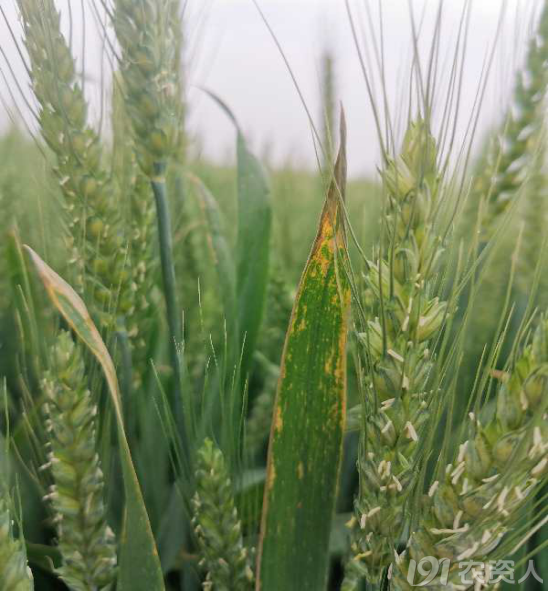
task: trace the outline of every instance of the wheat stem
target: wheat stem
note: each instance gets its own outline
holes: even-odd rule
[[[182,425],[181,391],[180,393],[181,375],[178,347],[182,341],[181,319],[177,295],[177,286],[174,267],[171,226],[165,178],[152,179],[152,186],[156,204],[158,231],[160,246],[160,254],[168,323],[170,338],[170,346],[171,362],[174,373],[174,388],[176,416],[179,425]]]

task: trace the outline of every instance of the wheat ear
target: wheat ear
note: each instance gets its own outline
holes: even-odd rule
[[[5,501],[0,498],[0,588],[4,591],[32,591],[34,588],[32,573],[27,565],[27,558],[23,543],[18,539],[14,537],[13,530],[13,521],[11,517],[10,511]]]
[[[179,69],[180,65],[180,44],[170,20],[178,13],[179,2],[175,0],[114,0],[113,23],[121,52],[119,65],[124,84],[126,108],[133,132],[137,157],[142,171],[150,181],[155,201],[166,312],[169,329],[171,365],[174,373],[173,388],[173,403],[177,421],[183,423],[181,404],[179,344],[182,340],[182,326],[173,254],[171,221],[167,193],[166,176],[168,165],[179,143],[181,108]]]
[[[406,551],[400,557],[396,554],[393,581],[394,590],[409,590],[413,587],[408,580],[410,560],[420,561],[429,556],[439,559],[448,558],[451,562],[447,589],[456,591],[463,588],[458,563],[466,560],[487,564],[494,559],[508,559],[509,555],[497,553],[505,534],[511,530],[520,514],[520,510],[534,495],[548,475],[548,331],[548,321],[545,317],[540,323],[531,342],[516,361],[509,375],[498,386],[495,416],[483,423],[476,414],[470,413],[468,438],[461,444],[455,458],[446,467],[441,467],[424,500],[419,527],[411,534]],[[430,583],[434,587],[440,584],[439,578]]]
[[[192,502],[194,510],[193,522],[201,551],[202,559],[201,564],[208,574],[203,589],[214,589],[218,591],[251,591],[254,587],[254,575],[251,566],[252,562],[249,549],[244,546],[242,538],[241,524],[235,507],[231,481],[227,470],[222,452],[215,446],[211,440],[207,439],[199,450],[197,460],[197,490]]]
[[[176,8],[175,0],[114,0],[113,22],[121,53],[119,64],[124,86],[127,113],[132,126],[139,163],[147,176],[152,179],[164,176],[167,163],[177,146],[179,130],[180,105],[178,68],[180,63],[178,53],[180,44],[170,20]]]
[[[428,418],[431,395],[427,384],[432,364],[432,344],[443,324],[447,306],[434,293],[437,264],[442,251],[441,242],[433,226],[439,193],[440,182],[436,166],[437,152],[435,142],[425,122],[420,120],[410,125],[406,134],[400,156],[395,160],[388,160],[383,179],[387,195],[387,227],[382,256],[370,263],[367,278],[369,293],[368,313],[376,319],[369,321],[365,332],[359,335],[365,352],[367,366],[364,385],[367,395],[365,403],[359,462],[360,488],[355,505],[355,515],[350,524],[353,532],[351,550],[353,556],[347,564],[344,591],[355,589],[363,576],[371,583],[379,582],[385,570],[393,559],[393,543],[400,538],[404,524],[404,508],[418,470],[419,441]]]
[[[126,110],[122,77],[117,72],[113,92],[113,126],[114,148],[113,177],[118,181],[118,193],[126,196],[127,222],[129,226],[129,241],[131,265],[129,269],[133,303],[131,314],[126,317],[126,328],[133,346],[132,355],[134,384],[137,388],[142,382],[142,375],[147,366],[148,340],[152,327],[151,296],[155,283],[157,268],[154,253],[154,233],[156,221],[155,210],[150,184],[147,177],[142,172],[137,162],[135,144]]]
[[[42,136],[56,157],[57,165],[55,169],[64,198],[64,205],[68,215],[69,245],[77,270],[76,286],[93,297],[97,310],[102,311],[101,319],[103,324],[112,326],[117,315],[130,311],[132,306],[131,291],[128,286],[128,274],[124,267],[127,254],[125,240],[120,232],[118,206],[112,195],[112,186],[101,164],[101,147],[100,138],[87,122],[87,106],[68,44],[60,29],[60,15],[52,0],[17,0],[24,28],[24,42],[29,56],[32,86],[39,105],[39,123]]]
[[[482,224],[487,236],[495,222],[507,209],[531,172],[536,156],[539,138],[542,134],[544,122],[544,111],[548,80],[548,1],[545,0],[535,36],[531,40],[523,69],[518,73],[513,95],[513,102],[501,131],[493,142],[488,155],[488,164],[483,173],[477,177],[473,193],[487,199],[487,209]]]
[[[43,389],[47,402],[45,407],[50,450],[46,467],[50,471],[54,482],[46,499],[50,502],[54,515],[63,563],[58,572],[69,588],[75,591],[96,591],[110,589],[116,577],[116,562],[115,537],[106,520],[106,511],[103,499],[104,480],[96,450],[95,416],[96,410],[87,387],[83,359],[69,332],[61,332],[55,343],[51,370],[43,381]]]

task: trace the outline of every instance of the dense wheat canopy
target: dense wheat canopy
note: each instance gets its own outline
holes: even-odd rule
[[[375,591],[515,589],[539,591],[548,585],[548,335],[546,121],[548,77],[548,0],[507,1],[245,0],[199,3],[192,0],[14,0],[0,10],[0,591]]]

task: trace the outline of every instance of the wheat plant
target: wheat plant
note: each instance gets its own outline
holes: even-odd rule
[[[7,398],[0,422],[0,590],[143,591],[406,591],[416,587],[461,591],[497,588],[497,580],[485,581],[497,563],[515,560],[517,571],[533,559],[538,576],[548,578],[546,492],[548,485],[548,323],[543,262],[546,231],[545,117],[548,3],[541,1],[525,59],[495,138],[473,161],[473,132],[482,113],[481,85],[463,146],[455,140],[471,4],[466,2],[450,68],[441,69],[442,1],[426,58],[414,8],[410,6],[411,64],[398,114],[392,113],[384,54],[384,30],[375,38],[374,2],[367,3],[367,29],[346,3],[351,31],[374,115],[381,157],[376,178],[347,181],[347,128],[342,108],[338,131],[335,120],[337,45],[321,57],[321,116],[312,125],[321,171],[300,171],[294,162],[265,170],[250,147],[243,126],[220,96],[204,93],[229,119],[236,133],[235,167],[211,164],[186,130],[190,22],[186,3],[175,0],[91,0],[85,13],[102,37],[101,122],[93,116],[84,57],[76,54],[75,2],[59,8],[54,0],[16,0],[18,24],[0,7],[12,38],[0,42],[14,45],[29,80],[31,100],[5,59],[0,66],[32,138],[14,129],[0,143],[0,202],[9,214],[0,226],[0,372]],[[496,260],[512,282],[486,297],[486,287],[498,281]],[[359,36],[366,29],[373,34],[365,56]],[[465,563],[474,564],[469,582],[461,577]],[[275,29],[255,3],[275,41]],[[35,175],[20,173],[34,162]]]

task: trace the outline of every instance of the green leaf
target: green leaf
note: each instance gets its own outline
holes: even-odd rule
[[[67,283],[48,266],[30,247],[26,246],[51,301],[74,331],[93,354],[102,367],[108,386],[115,412],[119,442],[119,450],[123,476],[126,507],[125,512],[125,526],[120,541],[120,564],[117,588],[121,591],[163,591],[164,585],[159,558],[139,483],[134,468],[123,422],[119,387],[114,365],[109,353],[82,300]]]
[[[55,569],[60,567],[61,563],[61,555],[59,549],[56,547],[26,542],[26,549],[28,561],[31,565],[39,567],[46,572],[53,575],[55,574]]]
[[[251,368],[251,363],[263,316],[268,285],[270,238],[272,215],[270,197],[270,190],[265,174],[261,165],[248,149],[243,134],[238,131],[237,148],[238,196],[237,276],[238,302],[238,319],[243,350],[242,363],[242,376],[245,381]]]
[[[225,318],[227,323],[227,331],[230,343],[238,336],[236,298],[236,272],[233,257],[223,227],[222,214],[214,197],[202,181],[189,173],[188,177],[198,191],[199,203],[207,222],[208,230],[207,239],[217,273],[221,295],[220,298],[223,302]],[[236,345],[232,353],[238,355],[239,346],[236,341]]]
[[[213,93],[206,91],[209,96],[216,102],[232,121],[237,130],[238,228],[236,251],[236,266],[238,321],[242,351],[241,375],[245,381],[248,376],[263,316],[268,286],[270,239],[272,219],[272,209],[270,195],[270,189],[264,169],[255,156],[249,151],[243,134],[233,113],[225,103]]]
[[[266,470],[262,468],[244,470],[241,478],[236,487],[234,493],[235,504],[244,530],[256,532],[260,523],[262,510],[262,506],[264,495],[264,486],[266,479]]]
[[[349,544],[349,531],[348,522],[352,519],[353,515],[352,511],[347,513],[339,513],[334,516],[331,529],[330,546],[330,554],[342,557],[348,552]]]
[[[330,531],[334,511],[341,461],[346,408],[346,345],[350,303],[350,288],[342,263],[346,262],[346,251],[340,200],[344,195],[346,178],[345,127],[343,118],[341,124],[341,148],[321,218],[318,233],[300,283],[285,344],[277,393],[270,442],[258,559],[258,591],[292,590],[315,591],[325,589],[328,571]]]

